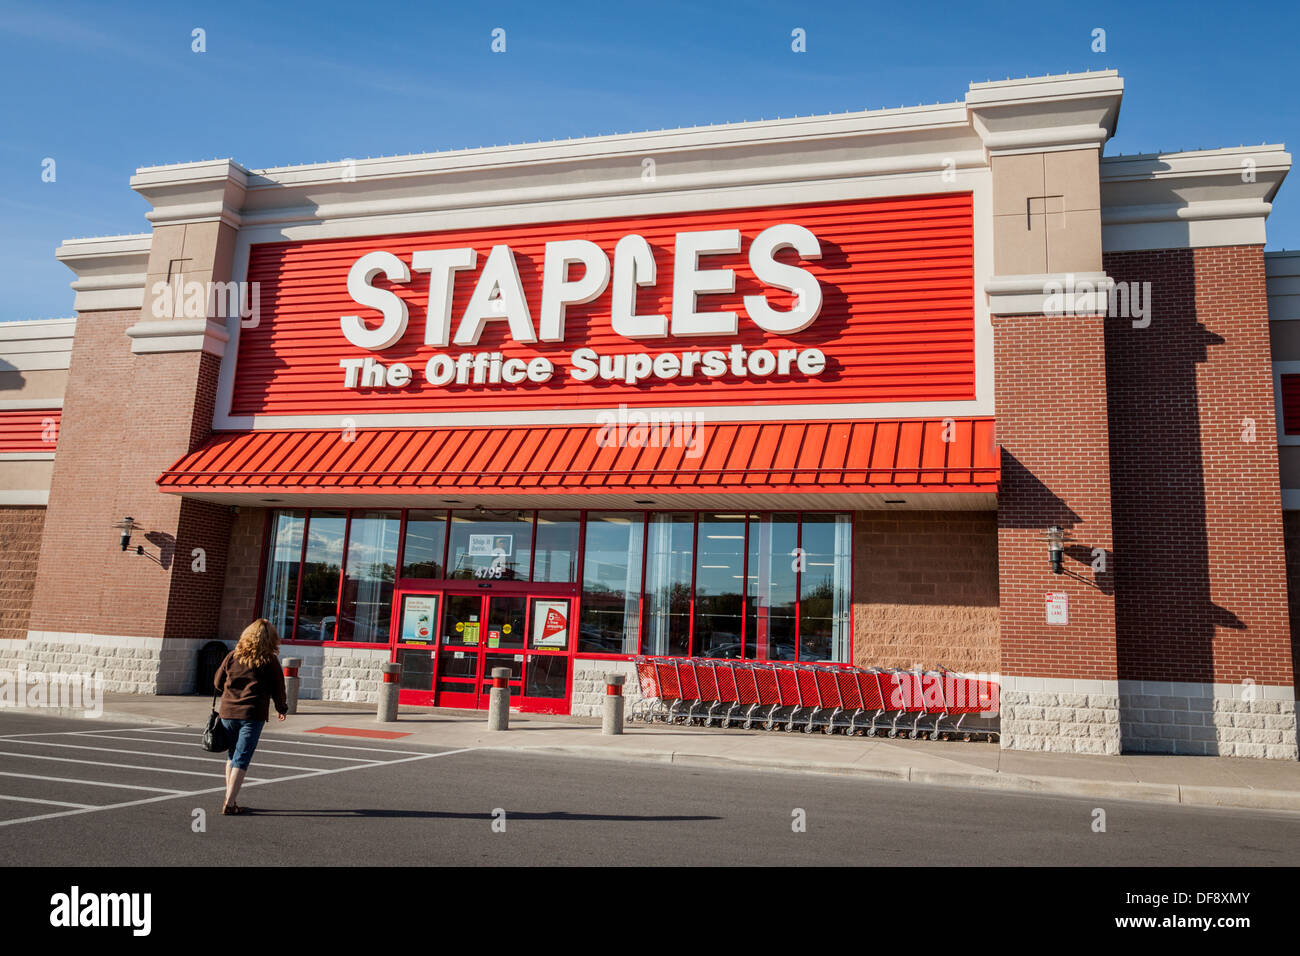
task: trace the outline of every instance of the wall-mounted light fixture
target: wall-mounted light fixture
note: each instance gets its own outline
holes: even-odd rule
[[[112,527],[120,531],[120,543],[121,549],[124,553],[130,548],[130,539],[133,532],[138,527],[135,523],[133,517],[128,516],[120,521],[113,524]],[[143,546],[137,545],[136,549],[136,553],[142,555],[144,554]]]
[[[1053,574],[1063,574],[1063,555],[1067,535],[1060,526],[1053,525],[1046,532],[1044,536],[1048,543],[1049,555]]]

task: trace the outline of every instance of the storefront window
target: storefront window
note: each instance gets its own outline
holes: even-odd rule
[[[519,582],[495,601],[513,601],[522,609],[527,581],[560,586],[581,580],[578,605],[558,587],[541,589],[547,598],[532,597],[531,627],[542,629],[525,647],[523,619],[478,621],[479,597],[446,596],[444,616],[463,600],[469,609],[456,635],[442,634],[443,645],[536,651],[578,653],[847,662],[851,655],[852,515],[816,513],[592,512],[566,511],[538,512],[485,509],[481,512],[408,511],[404,525],[401,511],[287,510],[272,512],[266,577],[262,586],[262,612],[286,639],[389,644],[400,537],[405,535],[400,578],[431,581],[481,579]],[[424,614],[423,638],[405,641],[432,641],[437,613]],[[575,642],[569,637],[569,610],[579,615]]]
[[[687,656],[689,651],[691,593],[694,543],[694,513],[659,513],[651,515],[646,572],[646,637],[642,652],[650,655]]]
[[[475,513],[453,513],[447,577],[455,579],[528,580],[532,543],[532,512],[487,509],[483,515]]]
[[[401,512],[361,511],[352,513],[346,556],[347,571],[342,592],[342,607],[338,623],[336,639],[343,642],[388,643],[389,637],[398,542],[401,526]]]
[[[533,560],[532,581],[537,582],[558,582],[571,583],[576,580],[581,512],[569,512],[539,512],[537,516],[535,554]]]
[[[445,511],[412,510],[408,512],[403,553],[402,577],[436,579],[443,578],[443,564],[446,540],[447,517]]]
[[[695,585],[693,656],[716,658],[740,658],[743,648],[741,641],[745,558],[746,514],[703,514],[699,516]]]
[[[266,565],[266,576],[263,593],[262,616],[271,622],[282,639],[291,638],[297,597],[299,572],[302,555],[302,544],[305,521],[305,511],[275,511],[271,513],[270,544]]]
[[[339,581],[346,528],[346,511],[313,511],[307,522],[307,550],[302,574],[301,595],[294,638],[305,641],[333,640],[337,619],[336,615]]]
[[[847,661],[849,652],[850,579],[851,569],[851,516],[846,514],[809,514],[804,516],[801,543],[806,564],[800,584],[800,610],[799,627],[800,661]]]
[[[795,628],[797,601],[796,565],[799,527],[799,516],[795,514],[751,515],[749,525],[748,594],[746,632],[746,657],[762,660],[794,660],[796,656]]]
[[[583,579],[578,650],[593,653],[636,654],[639,634],[639,607],[644,539],[642,514],[609,514],[591,513],[587,516],[583,564]]]

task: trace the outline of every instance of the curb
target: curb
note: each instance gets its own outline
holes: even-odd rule
[[[565,745],[476,747],[481,750],[505,750],[579,757],[645,761],[677,765],[791,773],[812,773],[954,788],[977,789],[1076,797],[1111,798],[1201,808],[1243,809],[1300,812],[1300,792],[1243,788],[1095,780],[1091,779],[988,772],[941,771],[910,767],[886,768],[775,759],[761,760],[676,751],[655,753],[624,748]]]
[[[105,711],[94,717],[87,716],[83,708],[49,707],[39,708],[4,708],[0,713],[17,713],[30,716],[44,716],[83,719],[89,724],[101,722],[167,726],[181,726],[175,720],[153,717],[129,712]]]

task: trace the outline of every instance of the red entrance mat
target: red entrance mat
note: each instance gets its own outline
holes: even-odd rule
[[[307,731],[309,733],[327,734],[389,740],[409,736],[410,732],[399,732],[376,730],[357,729],[327,726]]]

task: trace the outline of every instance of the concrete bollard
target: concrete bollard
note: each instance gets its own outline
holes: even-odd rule
[[[299,694],[299,669],[301,665],[301,659],[287,657],[282,659],[284,672],[287,712],[290,716],[296,714]]]
[[[508,683],[510,668],[493,668],[491,672],[492,684],[489,695],[488,726],[488,731],[503,731],[508,730],[510,696]]]
[[[606,693],[604,700],[602,719],[602,735],[617,735],[623,733],[624,715],[624,700],[622,692],[626,677],[622,674],[611,673],[605,675]]]
[[[398,718],[398,704],[400,673],[400,664],[396,662],[390,662],[382,664],[382,681],[380,685],[377,718],[378,722],[395,722]]]

